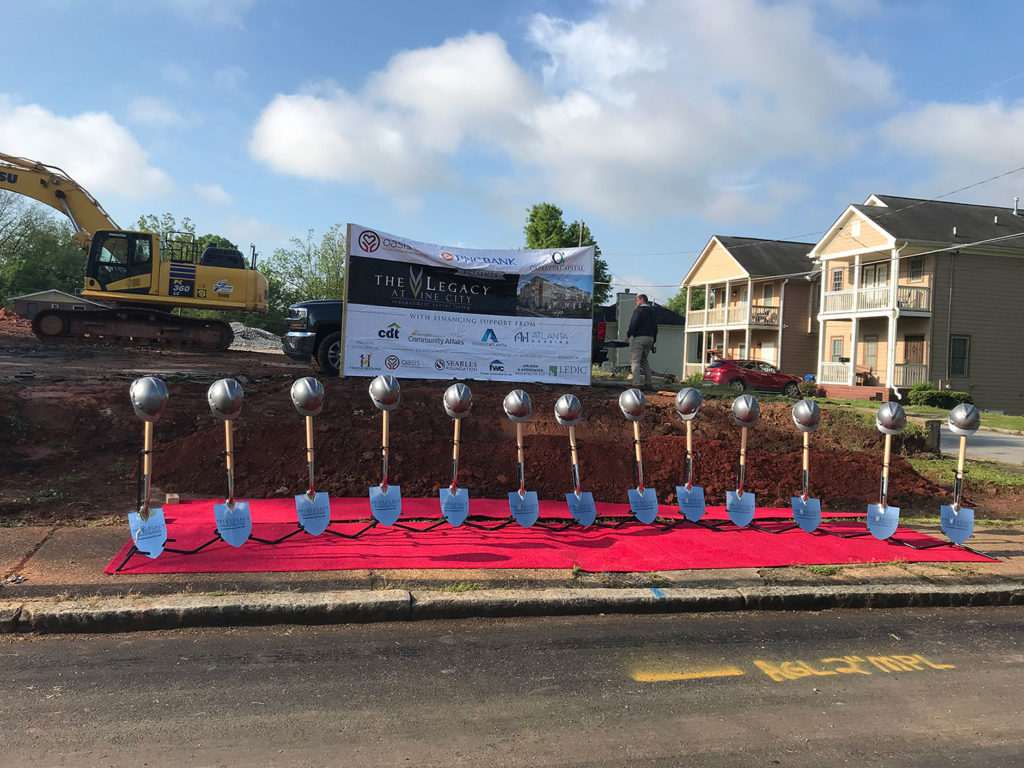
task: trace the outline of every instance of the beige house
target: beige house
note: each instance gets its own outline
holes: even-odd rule
[[[1018,352],[1024,344],[1022,287],[1024,283],[1024,210],[879,195],[871,195],[863,205],[850,205],[809,254],[822,269],[819,324],[818,381],[832,396],[865,397],[882,395],[928,380],[939,387],[971,392],[978,407],[1024,413],[1024,360]]]
[[[755,359],[765,361],[802,378],[816,371],[818,326],[816,322],[818,290],[814,264],[807,257],[814,244],[737,237],[713,236],[679,286],[686,291],[688,308],[695,289],[705,289],[704,308],[687,312],[684,348],[685,375],[701,372],[714,354],[736,359]]]
[[[39,311],[53,308],[79,310],[84,311],[96,309],[105,309],[105,305],[55,289],[48,290],[9,298],[8,302],[16,313],[32,320]]]

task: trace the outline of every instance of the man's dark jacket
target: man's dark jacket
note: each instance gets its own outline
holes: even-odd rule
[[[656,344],[658,329],[658,324],[654,307],[649,304],[643,304],[636,307],[632,315],[626,335],[631,338],[639,336],[651,336]]]

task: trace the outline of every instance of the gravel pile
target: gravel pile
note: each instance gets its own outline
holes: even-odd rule
[[[232,322],[231,327],[234,333],[234,339],[229,349],[248,349],[281,351],[282,347],[281,337],[271,332],[261,329],[249,327],[237,322]]]

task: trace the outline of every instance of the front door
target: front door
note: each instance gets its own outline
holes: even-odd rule
[[[924,363],[924,345],[925,343],[924,336],[917,335],[911,336],[905,336],[904,344],[905,348],[905,363],[923,365]]]

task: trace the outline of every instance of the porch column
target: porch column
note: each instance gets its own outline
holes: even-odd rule
[[[786,285],[790,279],[786,278],[782,282],[780,288],[778,319],[778,329],[776,349],[776,357],[774,364],[782,369],[782,350],[783,330],[784,326],[783,321],[784,298]]]
[[[854,313],[860,309],[860,296],[859,292],[861,285],[861,254],[856,254],[854,258],[854,275],[853,288],[854,292],[853,309]]]
[[[896,333],[897,329],[896,312],[894,311],[889,314],[888,321],[888,335],[887,352],[886,375],[886,386],[891,389],[894,385],[895,379],[896,341]]]
[[[753,358],[751,347],[751,329],[748,321],[745,330],[745,358]]]
[[[725,287],[725,295],[724,308],[725,314],[723,322],[723,327],[728,327],[729,323],[730,306],[731,298],[731,281],[726,280]],[[723,349],[727,348],[727,337],[723,345]]]
[[[819,315],[818,320],[819,331],[818,354],[816,377],[816,381],[820,386],[822,378],[823,349],[825,336],[824,332],[825,328],[825,322]]]
[[[709,310],[710,288],[710,283],[705,283],[704,287],[705,289],[704,316],[704,326],[706,330],[708,323]],[[706,345],[705,348],[706,351]]]
[[[751,315],[752,299],[752,278],[748,276],[747,285],[745,324],[749,327]],[[749,346],[749,338],[748,340],[748,348]]]
[[[684,319],[684,341],[683,376],[684,380],[686,377],[686,366],[688,362],[688,352],[690,331],[688,325]],[[690,286],[687,286],[686,293],[686,305],[684,314],[684,318],[688,318],[690,313],[690,302],[692,290]]]
[[[848,386],[855,386],[856,376],[857,344],[858,324],[858,318],[856,315],[852,318],[851,327],[851,341],[849,370],[848,377]]]
[[[709,348],[708,332],[706,329],[703,333],[703,339],[704,341],[702,349],[701,358],[701,368],[702,374],[706,369],[707,351]]]

